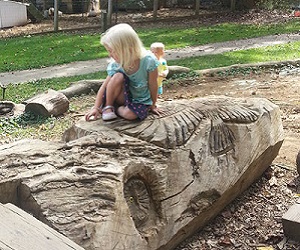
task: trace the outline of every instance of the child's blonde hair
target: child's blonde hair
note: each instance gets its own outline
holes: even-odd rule
[[[165,49],[165,45],[163,43],[159,42],[155,42],[151,44],[150,49],[160,49],[164,50]]]
[[[108,47],[114,51],[117,55],[120,62],[120,65],[125,71],[130,69],[133,63],[136,59],[140,59],[144,56],[145,50],[144,46],[139,37],[133,28],[129,25],[125,23],[121,23],[114,26],[109,29],[102,35],[100,40],[101,44]]]

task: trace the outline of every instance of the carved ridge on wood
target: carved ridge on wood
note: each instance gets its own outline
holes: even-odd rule
[[[218,97],[212,102],[205,99],[198,98],[196,101],[192,99],[187,105],[185,101],[178,101],[174,103],[164,103],[163,109],[165,113],[159,117],[152,115],[145,121],[135,123],[118,120],[108,123],[107,126],[115,130],[151,143],[161,147],[171,149],[185,144],[193,135],[195,131],[200,125],[203,120],[211,120],[210,144],[212,154],[217,155],[223,154],[234,148],[235,137],[229,126],[225,123],[252,123],[256,121],[260,115],[256,109],[252,107],[247,103],[235,102],[228,100],[228,98],[222,98]]]

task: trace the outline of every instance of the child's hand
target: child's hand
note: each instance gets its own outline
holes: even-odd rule
[[[152,105],[151,108],[151,112],[153,112],[155,114],[160,116],[161,115],[164,113],[162,110],[155,105]]]
[[[98,117],[100,113],[99,109],[98,109],[94,107],[85,115],[85,119],[86,121],[90,121],[97,120]]]

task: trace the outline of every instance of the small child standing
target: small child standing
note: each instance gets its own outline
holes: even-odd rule
[[[152,43],[150,47],[151,52],[156,56],[159,62],[158,71],[158,80],[157,78],[158,84],[158,95],[162,95],[163,93],[163,81],[167,76],[169,72],[166,59],[164,57],[165,52],[165,48],[164,44],[159,42],[154,42],[156,43]]]

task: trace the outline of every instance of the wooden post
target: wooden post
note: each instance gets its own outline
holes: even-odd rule
[[[107,27],[107,12],[106,10],[102,10],[100,11],[101,15],[101,31],[104,32],[106,31]]]
[[[154,0],[153,3],[153,19],[156,20],[157,18],[158,6],[159,6],[158,2],[159,4],[159,0]]]
[[[112,20],[113,4],[113,0],[108,0],[108,4],[107,19],[107,23],[109,27],[112,25]]]
[[[57,32],[58,30],[58,0],[54,0],[54,31]]]
[[[196,0],[195,11],[195,15],[198,16],[200,11],[200,0]]]
[[[230,5],[231,11],[235,11],[236,7],[236,0],[231,0],[231,7]]]

